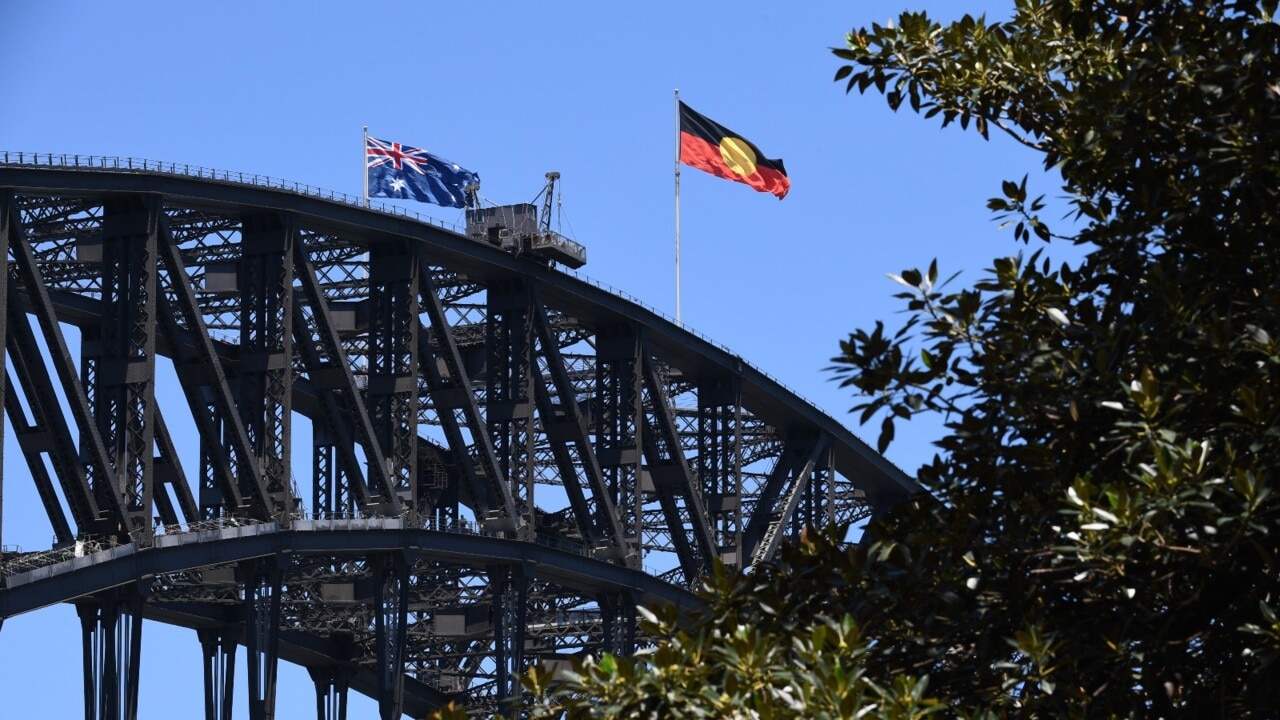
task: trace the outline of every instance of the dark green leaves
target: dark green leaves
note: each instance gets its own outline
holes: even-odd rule
[[[1056,268],[1040,252],[997,259],[970,287],[945,291],[934,269],[892,275],[909,318],[898,331],[852,332],[831,367],[841,385],[856,390],[861,422],[880,421],[879,447],[891,441],[901,422],[923,412],[943,413],[940,454],[917,473],[943,504],[912,508],[871,530],[878,550],[869,556],[859,617],[879,663],[928,669],[930,686],[954,711],[1048,717],[1270,715],[1280,712],[1280,693],[1269,679],[1280,665],[1280,633],[1272,609],[1280,591],[1280,504],[1272,488],[1280,463],[1280,309],[1280,117],[1280,27],[1273,22],[1277,2],[1020,2],[1004,23],[969,17],[945,26],[910,12],[893,25],[852,31],[840,77],[852,89],[881,91],[888,105],[984,134],[993,128],[1043,153],[1044,166],[1058,170],[1076,230],[1056,236],[1026,178],[1005,181],[987,206],[1018,243],[1065,238],[1085,252],[1079,265]]]

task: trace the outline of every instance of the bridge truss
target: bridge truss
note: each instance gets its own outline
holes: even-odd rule
[[[74,603],[82,624],[86,720],[134,718],[139,703],[138,662],[144,618],[193,628],[203,655],[206,719],[230,720],[236,655],[246,654],[250,718],[274,717],[276,666],[281,659],[304,665],[315,681],[317,718],[343,718],[350,688],[377,699],[383,719],[422,714],[452,699],[485,713],[519,697],[518,673],[532,662],[560,663],[575,655],[636,648],[636,604],[692,603],[690,591],[715,559],[740,568],[761,562],[805,525],[857,520],[916,490],[913,482],[831,419],[731,353],[583,279],[463,234],[298,186],[165,164],[59,156],[5,155],[0,173],[0,338],[9,362],[0,384],[7,427],[26,461],[27,475],[0,479],[33,484],[54,537],[51,549],[3,553],[0,620],[55,603]]]

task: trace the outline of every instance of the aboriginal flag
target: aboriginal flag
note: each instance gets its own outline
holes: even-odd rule
[[[719,177],[747,184],[759,191],[772,193],[781,199],[789,192],[790,184],[782,160],[765,158],[755,145],[728,129],[694,111],[680,101],[680,143],[679,158],[681,162]]]

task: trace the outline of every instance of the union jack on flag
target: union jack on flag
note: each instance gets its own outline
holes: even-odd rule
[[[466,191],[469,187],[478,186],[480,181],[479,175],[419,148],[366,137],[365,154],[368,180],[369,196],[416,200],[451,207],[461,208],[470,206],[471,197]]]

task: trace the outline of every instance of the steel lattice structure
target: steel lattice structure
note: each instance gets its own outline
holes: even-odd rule
[[[772,556],[784,539],[809,524],[857,520],[915,491],[916,484],[832,419],[732,354],[650,311],[534,257],[519,256],[474,237],[306,187],[151,162],[5,154],[0,169],[0,337],[10,367],[2,379],[6,426],[26,459],[29,475],[4,481],[34,484],[56,540],[48,551],[4,553],[0,619],[57,603],[74,603],[83,622],[86,720],[134,718],[139,700],[137,666],[144,618],[193,628],[204,656],[206,719],[229,720],[232,668],[242,647],[248,663],[250,717],[274,717],[276,665],[281,659],[306,666],[316,683],[317,718],[343,718],[349,688],[376,698],[383,718],[420,715],[453,699],[487,712],[519,694],[516,674],[530,663],[636,647],[636,604],[684,603],[714,558],[742,568]],[[168,423],[180,415],[197,437],[177,438]],[[182,393],[157,393],[158,376],[175,377]]]

